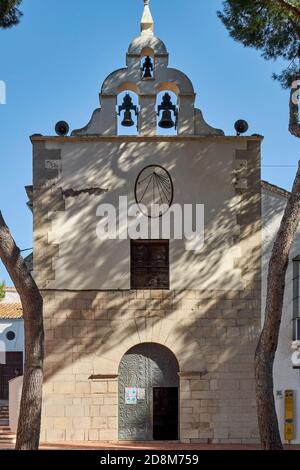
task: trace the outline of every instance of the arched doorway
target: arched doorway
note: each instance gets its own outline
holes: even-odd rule
[[[119,368],[119,440],[179,440],[179,367],[177,359],[171,351],[164,346],[154,343],[143,343],[132,348],[123,356]]]

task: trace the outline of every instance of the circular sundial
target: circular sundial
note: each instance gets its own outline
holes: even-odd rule
[[[173,183],[170,175],[168,171],[160,165],[149,165],[140,172],[137,178],[135,186],[135,198],[138,205],[146,206],[147,212],[146,214],[144,207],[140,210],[149,217],[159,217],[167,212],[173,201]]]

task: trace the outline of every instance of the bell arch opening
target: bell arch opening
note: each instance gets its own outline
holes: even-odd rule
[[[174,354],[166,347],[157,343],[141,343],[130,349],[123,357],[119,366],[119,440],[134,441],[149,441],[158,440],[177,441],[179,437],[179,364]]]
[[[154,50],[149,47],[146,47],[142,49],[141,54],[141,79],[144,80],[151,80],[155,79],[155,61]]]
[[[157,135],[161,135],[174,136],[178,135],[178,95],[168,89],[164,89],[157,94],[156,106],[157,116]]]
[[[175,96],[176,94],[176,100],[177,100],[180,94],[180,91],[178,85],[174,82],[161,82],[156,85],[156,93],[158,94],[164,91],[165,92],[167,91],[173,93]]]
[[[117,96],[117,135],[139,135],[139,98],[138,94],[133,91],[126,89],[128,90],[122,90]]]

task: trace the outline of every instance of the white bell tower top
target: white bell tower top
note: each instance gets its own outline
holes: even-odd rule
[[[144,0],[144,8],[143,15],[141,21],[141,33],[144,34],[148,34],[153,35],[154,33],[154,22],[150,9],[150,5],[149,7],[150,0]]]
[[[105,79],[101,88],[100,97],[101,108],[94,111],[91,121],[84,128],[73,131],[72,135],[95,135],[114,136],[118,135],[118,131],[116,110],[118,95],[125,91],[133,92],[137,95],[140,109],[139,118],[139,136],[157,136],[157,95],[163,91],[171,91],[177,95],[177,104],[179,108],[178,131],[178,136],[185,135],[206,135],[210,134],[217,135],[224,134],[219,130],[213,128],[205,123],[201,111],[195,108],[195,93],[193,85],[189,78],[181,71],[168,66],[169,55],[166,47],[162,40],[154,35],[154,21],[150,9],[150,0],[144,0],[144,9],[140,24],[141,30],[140,35],[130,43],[126,57],[126,67],[116,70]],[[148,56],[152,56],[153,72],[151,77],[144,77],[141,68],[141,62]]]

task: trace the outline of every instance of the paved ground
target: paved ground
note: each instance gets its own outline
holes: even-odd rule
[[[41,446],[43,448],[54,449],[59,449],[70,448],[82,450],[116,450],[120,451],[124,450],[128,451],[141,450],[161,451],[168,450],[174,451],[185,450],[216,450],[220,449],[227,450],[232,450],[242,448],[249,450],[255,450],[259,449],[259,446],[246,446],[228,445],[222,446],[197,444],[191,445],[187,444],[163,443],[156,442],[156,443],[142,443],[134,442],[136,443],[128,442],[116,443],[102,444],[96,443],[90,442],[92,443],[81,444],[74,446],[74,444],[67,444],[62,446],[58,444]]]
[[[260,450],[260,447],[256,445],[209,445],[197,444],[191,445],[187,444],[165,443],[155,442],[157,443],[131,443],[127,442],[117,443],[101,444],[94,442],[73,444],[67,442],[62,444],[60,443],[48,445],[42,443],[40,449],[45,450],[92,450],[105,451],[109,450],[128,451],[141,450],[162,451],[166,450],[177,451],[183,450],[194,451],[205,451],[210,450],[214,451],[221,450],[243,450],[247,451],[252,450]],[[13,445],[0,445],[0,450],[5,450],[13,449]],[[300,450],[300,445],[296,446],[286,446],[286,450]]]

